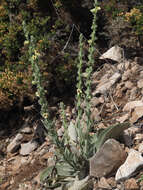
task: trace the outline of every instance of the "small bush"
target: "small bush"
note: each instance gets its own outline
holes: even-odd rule
[[[108,2],[103,2],[101,6],[105,15],[107,21],[105,24],[105,32],[106,30],[105,36],[107,36],[110,42],[110,46],[117,44],[121,46],[128,47],[136,48],[140,46],[142,42],[141,41],[143,35],[142,30],[143,19],[142,12],[142,4],[140,0],[136,1],[137,2],[129,1],[122,1],[112,0]]]

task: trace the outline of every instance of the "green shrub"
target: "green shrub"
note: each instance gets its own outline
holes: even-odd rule
[[[143,22],[142,9],[142,1],[138,0],[136,2],[125,0],[127,1],[110,0],[112,1],[104,1],[101,4],[102,9],[104,13],[106,19],[105,28],[105,36],[109,39],[110,45],[111,46],[117,44],[121,46],[127,47],[130,48],[130,47],[135,48],[139,47],[139,43],[142,44],[141,39],[143,38],[142,27]]]
[[[33,94],[31,85],[26,91],[26,82],[28,85],[31,78],[31,66],[29,63],[29,59],[28,46],[26,42],[23,30],[22,25],[23,20],[25,20],[29,34],[36,38],[36,48],[41,55],[39,61],[40,66],[41,70],[44,75],[45,80],[54,82],[55,89],[59,89],[56,86],[56,81],[64,81],[66,86],[73,84],[75,79],[75,70],[76,66],[75,57],[70,55],[71,51],[70,48],[64,52],[60,52],[62,51],[61,47],[64,47],[70,33],[70,29],[64,21],[59,17],[55,13],[53,6],[50,1],[44,2],[46,1],[32,0],[25,2],[25,0],[20,1],[18,0],[7,0],[1,2],[0,11],[0,71],[3,76],[3,74],[7,75],[6,70],[8,70],[13,73],[13,77],[17,77],[18,73],[23,73],[22,80],[25,82],[21,82],[21,88],[25,89],[25,90],[21,92],[29,94],[29,92]],[[17,83],[14,83],[10,89],[4,89],[6,90],[0,89],[1,93],[1,98],[6,97],[9,103],[9,92],[11,93],[10,98],[10,107],[15,104],[15,99],[23,99],[19,96],[23,95],[13,91],[18,88]],[[62,8],[62,4],[57,0],[56,0],[54,4],[57,8]],[[0,83],[1,89],[3,84],[1,79]],[[5,80],[5,86],[8,86]],[[52,76],[52,79],[48,76]],[[6,102],[5,100],[2,102]],[[12,87],[15,86],[15,88]]]

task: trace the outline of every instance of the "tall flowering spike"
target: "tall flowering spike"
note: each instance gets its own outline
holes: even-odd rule
[[[84,35],[80,34],[79,41],[79,49],[78,60],[77,69],[78,67],[77,74],[77,86],[76,84],[77,89],[76,100],[77,117],[75,125],[75,129],[78,136],[79,140],[80,151],[82,152],[83,147],[83,143],[84,137],[83,131],[81,123],[82,113],[83,115],[83,109],[81,107],[82,100],[83,94],[83,89],[82,78],[82,74],[83,58],[84,54],[83,53],[83,36]]]
[[[83,36],[81,33],[79,40],[79,46],[80,50],[79,48],[78,60],[77,69],[78,67],[77,75],[78,73],[77,80],[77,86],[76,84],[77,89],[76,102],[77,100],[76,106],[78,113],[78,118],[79,116],[78,120],[79,119],[81,118],[81,114],[82,110],[81,109],[82,93],[82,87],[83,89],[82,80],[82,73],[83,57]]]
[[[90,112],[90,101],[92,97],[91,88],[91,77],[93,69],[94,61],[95,63],[94,58],[95,46],[95,42],[97,38],[96,37],[96,32],[97,26],[96,22],[97,18],[96,20],[97,13],[100,9],[97,4],[97,0],[95,0],[94,3],[94,9],[91,10],[91,11],[93,14],[93,20],[92,25],[91,29],[92,27],[92,32],[90,36],[89,45],[88,63],[88,68],[86,70],[87,75],[86,82],[86,89],[85,93],[86,95],[85,99],[86,103],[86,111],[85,111],[87,118],[87,127],[88,131],[89,131],[92,124],[90,117],[91,113]]]

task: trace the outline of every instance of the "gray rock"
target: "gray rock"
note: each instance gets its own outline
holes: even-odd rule
[[[127,179],[135,173],[133,172],[136,172],[138,168],[139,168],[143,167],[143,158],[141,153],[135,150],[131,149],[127,158],[124,164],[120,166],[120,167],[117,171],[115,178],[116,181],[121,181]]]
[[[139,88],[143,88],[143,79],[140,79],[137,83],[137,87]]]
[[[140,188],[135,179],[134,178],[130,178],[132,179],[127,179],[129,180],[125,181],[124,186],[125,190],[140,190]]]
[[[100,103],[99,99],[97,97],[93,97],[91,100],[91,106],[95,107],[99,105]]]
[[[90,160],[90,176],[99,177],[107,176],[109,174],[116,171],[120,165],[124,162],[126,158],[126,154],[122,147],[121,146],[119,142],[113,139],[108,139],[103,145],[100,149]]]
[[[108,183],[112,188],[112,189],[116,188],[117,184],[117,182],[116,182],[114,177],[109,177],[111,178],[106,179]]]
[[[131,69],[132,73],[137,73],[139,69],[139,67],[136,63],[134,66],[133,64]],[[133,62],[132,61],[132,63],[133,63]]]
[[[117,72],[113,74],[105,83],[101,85],[101,84],[98,85],[96,91],[95,90],[94,95],[99,94],[105,94],[117,81],[121,78],[121,74]]]
[[[121,61],[123,58],[123,49],[116,45],[111,48],[101,56],[100,55],[100,59],[111,59],[118,62],[122,62]]]
[[[117,65],[117,69],[120,71],[122,71],[125,67],[125,65],[122,61],[121,63]]]
[[[103,75],[98,82],[100,86],[101,85],[102,85],[106,82],[107,82],[110,77],[109,73],[108,73],[104,75]]]
[[[141,153],[143,153],[143,141],[140,145],[139,143],[138,151]]]
[[[140,72],[140,77],[143,78],[143,70],[141,71]]]
[[[62,137],[64,133],[63,128],[62,130],[62,126],[61,128],[57,130],[57,133],[58,137]]]
[[[65,189],[70,190],[90,190],[92,186],[92,190],[93,188],[92,181],[91,181],[89,176],[87,176],[87,177],[81,180],[75,179],[75,181],[66,185],[67,188]]]
[[[96,107],[92,109],[91,112],[91,120],[95,122],[97,122],[101,121],[100,113],[99,112],[97,108]]]
[[[141,101],[133,101],[129,102],[124,106],[123,111],[130,111],[136,107],[141,106],[143,106],[143,102]]]
[[[137,87],[133,87],[130,92],[130,100],[132,100],[136,99],[137,95],[138,89]]]
[[[129,116],[128,112],[127,114],[125,114],[119,118],[115,119],[121,123],[126,122],[124,121],[128,120]]]
[[[112,188],[108,183],[105,177],[101,177],[101,178],[98,183],[98,188],[102,189],[111,190]]]
[[[129,69],[123,73],[122,77],[122,81],[125,81],[129,79],[131,75],[132,71]]]
[[[34,105],[29,105],[31,106],[25,106],[24,109],[25,112],[29,112],[35,109]]]
[[[20,132],[23,133],[28,134],[32,133],[32,129],[31,128],[27,126],[28,127],[24,127],[23,130],[22,128]]]
[[[125,86],[126,88],[131,89],[133,88],[134,84],[130,81],[126,81]]]
[[[21,144],[20,154],[24,156],[27,155],[28,155],[37,148],[38,148],[38,143],[35,141],[29,141],[31,142]]]
[[[143,115],[143,106],[137,106],[139,107],[135,107],[133,112],[132,113],[132,117],[131,115],[130,121],[133,123],[137,122],[139,118],[140,119]]]
[[[104,95],[101,95],[99,98],[100,103],[103,104],[105,102],[105,98]]]
[[[125,68],[126,70],[129,69],[130,65],[130,61],[128,61],[126,60],[124,64],[125,64]]]
[[[23,135],[21,134],[17,134],[16,136],[7,147],[7,151],[8,153],[12,153],[16,152],[21,143],[21,141],[23,137]]]

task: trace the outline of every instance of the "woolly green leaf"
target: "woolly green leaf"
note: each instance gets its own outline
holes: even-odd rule
[[[40,176],[40,181],[44,181],[45,180],[52,175],[52,174],[54,167],[55,166],[50,166],[52,167],[47,167],[47,168],[43,170]]]
[[[106,129],[104,129],[98,132],[98,134],[95,134],[93,138],[94,138],[93,141],[94,145],[95,143],[96,151],[98,151],[100,147],[104,144],[104,142],[110,138],[113,138],[118,139],[122,132],[126,129],[130,127],[130,123],[126,122],[127,123],[122,123],[111,126]]]
[[[56,164],[57,173],[58,175],[63,177],[74,176],[76,175],[74,168],[72,167],[67,163],[63,162],[60,162]]]

